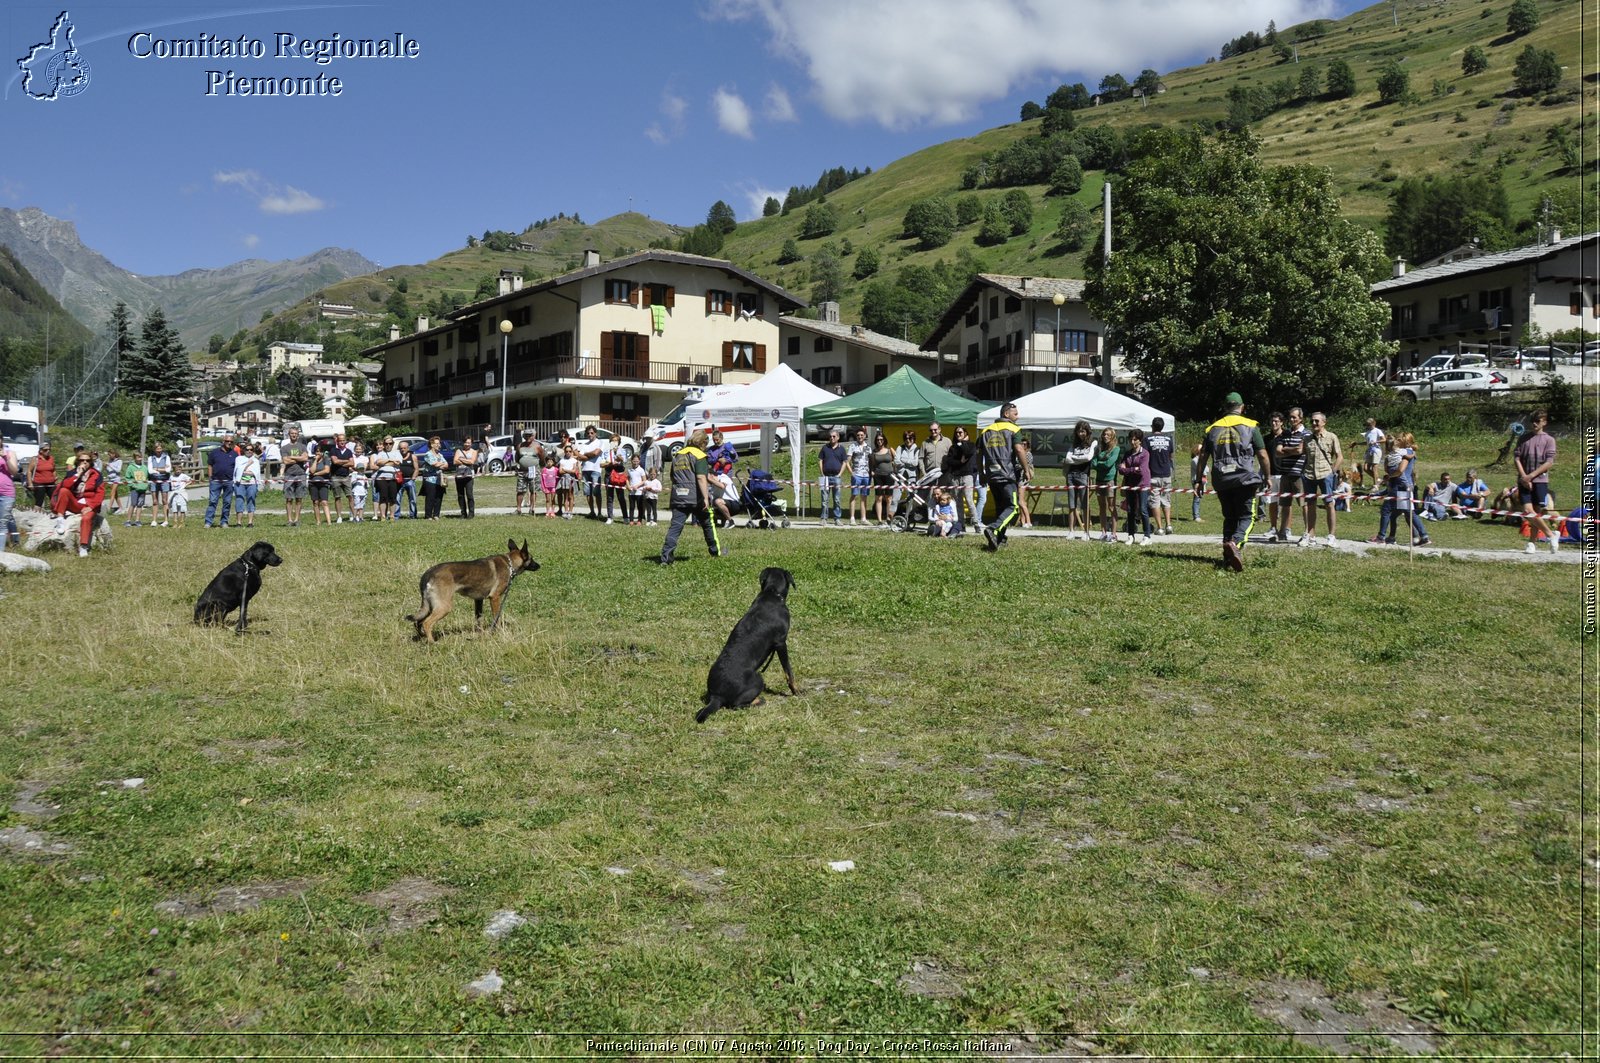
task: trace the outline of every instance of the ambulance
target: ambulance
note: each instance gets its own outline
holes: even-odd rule
[[[16,456],[19,464],[32,460],[37,454],[46,431],[40,409],[13,399],[0,399],[0,436]]]
[[[701,421],[685,426],[685,415],[689,407],[707,401],[725,397],[745,385],[724,385],[707,388],[692,388],[678,405],[651,425],[647,431],[653,445],[662,448],[668,461],[696,430],[703,427],[708,433],[714,430],[722,431],[726,441],[732,443],[742,453],[749,453],[759,447],[762,427],[761,423],[719,423],[712,421]],[[787,430],[783,424],[774,425],[775,447],[781,447],[786,442]]]

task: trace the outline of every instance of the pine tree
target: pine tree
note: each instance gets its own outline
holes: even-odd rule
[[[195,389],[193,370],[176,331],[169,327],[162,308],[158,306],[149,311],[142,324],[140,342],[124,356],[119,368],[119,388],[130,396],[151,401],[151,414],[163,430],[181,431],[187,427],[189,410]],[[113,328],[117,322],[117,310],[113,310]]]
[[[280,391],[279,416],[285,422],[319,418],[323,417],[325,412],[324,404],[315,389],[306,383],[300,369],[290,369],[280,380]]]
[[[705,224],[709,227],[725,235],[734,232],[737,226],[737,221],[735,213],[732,207],[724,201],[718,200],[709,209]]]

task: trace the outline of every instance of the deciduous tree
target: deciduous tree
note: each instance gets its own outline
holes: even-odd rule
[[[1478,45],[1471,45],[1464,50],[1462,59],[1461,68],[1463,75],[1472,76],[1483,72],[1489,67],[1487,55],[1482,47]]]
[[[1561,65],[1555,53],[1547,49],[1542,49],[1530,44],[1518,55],[1513,72],[1515,85],[1524,95],[1536,95],[1554,90],[1561,82]]]
[[[1342,99],[1354,96],[1357,90],[1357,85],[1353,70],[1347,60],[1337,59],[1330,63],[1327,78],[1327,95],[1334,99]]]
[[[1086,301],[1154,396],[1183,417],[1213,414],[1223,394],[1238,389],[1257,409],[1297,400],[1339,406],[1364,391],[1367,371],[1392,350],[1381,337],[1390,315],[1386,306],[1370,297],[1368,278],[1382,274],[1386,261],[1375,235],[1343,217],[1328,174],[1317,167],[1264,167],[1250,134],[1226,134],[1210,140],[1193,131],[1156,130],[1145,133],[1123,180],[1111,261],[1089,256]]]
[[[1513,0],[1508,13],[1506,26],[1508,34],[1521,35],[1531,32],[1540,25],[1540,16],[1536,0]]]

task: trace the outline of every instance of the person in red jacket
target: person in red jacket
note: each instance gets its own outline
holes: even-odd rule
[[[87,454],[79,457],[76,468],[63,481],[56,493],[52,509],[59,522],[63,524],[67,513],[77,513],[81,516],[79,557],[87,557],[94,528],[94,518],[105,498],[105,485],[103,475],[94,468],[92,456]]]

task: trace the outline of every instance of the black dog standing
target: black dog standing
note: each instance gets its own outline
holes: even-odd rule
[[[760,574],[760,593],[732,631],[727,642],[708,674],[705,704],[695,718],[702,723],[722,707],[744,707],[760,704],[765,687],[762,673],[776,654],[786,677],[790,694],[798,694],[787,651],[790,616],[786,603],[787,593],[794,584],[792,574],[784,568],[767,567]]]
[[[194,610],[194,622],[203,625],[224,624],[228,613],[238,608],[240,614],[236,627],[236,633],[242,633],[247,624],[248,603],[261,588],[261,571],[264,567],[281,565],[282,560],[270,543],[258,541],[216,575],[200,595]]]

